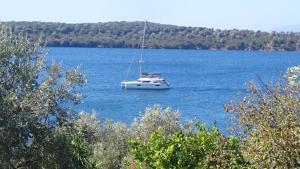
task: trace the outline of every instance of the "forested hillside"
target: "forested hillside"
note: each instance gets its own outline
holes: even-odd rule
[[[277,32],[269,33],[260,31],[242,30],[233,29],[229,30],[212,29],[203,27],[189,27],[168,25],[153,23],[148,23],[146,38],[146,48],[189,49],[199,49],[222,50],[264,50],[287,51],[300,51],[300,33],[275,33]],[[26,33],[28,37],[34,40],[41,38],[43,43],[46,43],[47,46],[56,47],[97,47],[120,48],[132,48],[137,47],[143,28],[144,22],[117,22],[95,23],[70,24],[62,23],[38,22],[2,22],[2,24],[11,28],[13,32],[17,34],[22,33]]]

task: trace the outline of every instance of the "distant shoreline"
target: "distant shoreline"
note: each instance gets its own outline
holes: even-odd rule
[[[270,33],[261,31],[243,30],[231,29],[233,30],[224,30],[201,27],[190,27],[167,25],[155,23],[148,23],[146,35],[146,44],[147,48],[156,49],[183,49],[206,50],[231,50],[254,51],[300,51],[300,33],[285,32],[274,32]],[[47,47],[78,47],[101,48],[137,48],[144,22],[124,22],[87,23],[77,24],[72,24],[48,22],[2,22],[0,23],[11,29],[12,32],[16,34],[26,34],[30,39],[35,40],[41,39],[42,44],[46,44]]]

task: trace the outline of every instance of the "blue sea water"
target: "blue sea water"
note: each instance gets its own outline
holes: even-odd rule
[[[265,83],[273,83],[276,81],[281,81],[284,73],[288,67],[300,64],[300,52],[273,52],[251,51],[218,51],[196,50],[183,50],[149,49],[145,49],[145,71],[156,72],[162,73],[166,80],[170,82],[173,87],[169,90],[158,91],[152,90],[125,90],[120,88],[120,82],[126,78],[127,71],[133,58],[136,58],[129,75],[129,79],[137,79],[139,71],[138,62],[140,50],[134,49],[76,48],[49,48],[49,53],[48,58],[58,61],[63,61],[64,67],[69,68],[81,64],[81,70],[87,74],[87,84],[81,89],[86,96],[83,102],[76,108],[79,110],[90,111],[95,110],[101,119],[110,119],[116,121],[120,121],[130,124],[135,117],[146,108],[155,104],[159,104],[165,107],[169,106],[175,110],[180,110],[182,119],[189,119],[196,118],[207,124],[217,121],[219,127],[225,129],[228,124],[228,114],[224,113],[224,105],[230,101],[240,99],[242,95],[246,94],[247,81],[254,81],[258,82],[260,78]]]

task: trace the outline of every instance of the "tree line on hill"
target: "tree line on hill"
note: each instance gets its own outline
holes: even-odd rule
[[[184,49],[194,49],[217,50],[257,50],[280,51],[300,51],[300,33],[290,32],[274,32],[270,33],[261,31],[243,30],[231,29],[233,30],[224,30],[201,27],[191,27],[168,25],[149,22],[147,27],[145,47],[149,48]],[[92,47],[115,48],[136,48],[139,44],[143,29],[144,22],[124,22],[87,23],[75,24],[44,22],[2,22],[3,25],[10,27],[15,34],[26,33],[29,38],[35,40],[40,39],[46,46],[53,47]]]

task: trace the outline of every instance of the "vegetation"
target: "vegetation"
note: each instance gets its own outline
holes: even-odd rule
[[[54,62],[50,65],[46,65],[44,55],[45,51],[37,44],[32,44],[25,38],[20,36],[16,37],[12,35],[7,31],[1,29],[0,34],[0,117],[0,162],[1,168],[65,168],[82,168],[81,165],[85,165],[84,159],[86,152],[80,150],[78,146],[83,146],[80,138],[75,131],[72,130],[71,123],[75,116],[74,112],[69,105],[78,104],[82,94],[76,89],[84,83],[84,74],[80,73],[77,69],[72,69],[63,73],[60,65]],[[83,154],[84,157],[76,157]]]
[[[228,106],[228,111],[234,113],[236,118],[236,130],[241,137],[243,142],[241,146],[245,157],[258,168],[300,168],[300,102],[299,89],[289,85],[276,85],[275,88],[270,88],[266,86],[259,88],[254,84],[250,83],[249,88],[250,92],[250,96],[245,98],[239,103]]]
[[[112,169],[127,168],[131,169],[146,168],[175,169],[192,168],[300,168],[300,87],[299,82],[300,66],[288,69],[286,76],[286,83],[273,86],[263,85],[259,87],[252,83],[249,84],[249,95],[238,102],[226,105],[227,112],[232,113],[232,120],[234,135],[223,135],[216,126],[209,128],[201,124],[190,121],[184,122],[180,120],[179,112],[158,105],[148,108],[127,127],[125,124],[109,121],[101,121],[97,118],[96,113],[77,112],[72,109],[73,105],[80,103],[81,95],[78,88],[85,83],[84,74],[80,72],[78,68],[65,71],[61,70],[62,65],[55,63],[46,64],[45,56],[46,52],[38,43],[30,43],[25,36],[16,36],[5,29],[0,29],[0,36],[0,168],[7,169],[33,169],[37,168],[58,169]]]
[[[233,29],[229,30],[212,29],[203,27],[190,27],[167,25],[152,23],[148,23],[146,42],[145,47],[150,48],[186,49],[231,50],[264,50],[287,51],[300,51],[300,34],[298,33],[286,32],[288,33],[281,32],[277,33],[275,32],[269,33],[260,31],[242,30]],[[136,48],[138,45],[140,37],[142,33],[144,22],[117,22],[95,23],[72,24],[60,23],[38,22],[1,22],[6,26],[10,27],[15,34],[23,33],[25,32],[30,38],[35,40],[41,38],[43,43],[46,43],[47,46],[56,47],[95,47],[118,48]]]
[[[244,159],[240,150],[239,139],[227,137],[222,135],[216,127],[209,129],[204,126],[197,125],[198,130],[194,133],[186,136],[181,130],[169,137],[163,135],[160,130],[151,134],[149,142],[143,143],[139,138],[129,142],[132,153],[137,161],[136,163],[138,167],[143,168],[143,166],[147,166],[151,168],[178,168],[182,169],[207,168],[243,168],[250,167],[250,164]]]

